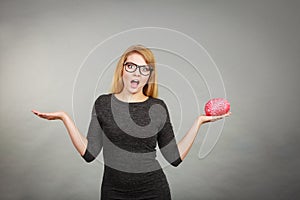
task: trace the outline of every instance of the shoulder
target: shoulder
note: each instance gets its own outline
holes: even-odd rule
[[[111,100],[111,97],[112,93],[105,93],[107,94],[103,94],[99,95],[95,101],[95,104],[105,104]]]
[[[102,94],[98,96],[94,102],[94,108],[97,115],[98,116],[106,115],[109,110],[108,108],[110,108],[111,94]]]
[[[156,104],[158,104],[162,106],[166,109],[167,109],[167,104],[164,102],[166,101],[161,98],[159,98],[149,97],[151,101],[151,103]]]

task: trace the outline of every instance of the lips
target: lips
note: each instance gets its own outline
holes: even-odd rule
[[[131,81],[131,87],[136,88],[137,88],[138,84],[139,84],[139,80],[138,80],[135,79]]]

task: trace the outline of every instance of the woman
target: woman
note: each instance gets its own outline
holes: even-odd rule
[[[160,165],[156,159],[156,143],[165,159],[174,166],[178,166],[186,156],[192,145],[199,129],[202,124],[218,120],[231,114],[230,113],[220,116],[206,116],[202,115],[198,116],[190,129],[177,145],[167,107],[163,100],[158,98],[157,75],[154,57],[152,51],[141,45],[136,45],[128,48],[121,57],[117,65],[114,75],[112,89],[112,93],[100,95],[96,100],[93,107],[91,120],[87,136],[86,138],[80,133],[67,113],[63,112],[43,113],[33,110],[33,113],[42,118],[50,120],[62,120],[76,149],[87,162],[93,161],[103,148],[104,167],[104,171],[101,189],[101,199],[171,199],[169,185],[165,175]]]

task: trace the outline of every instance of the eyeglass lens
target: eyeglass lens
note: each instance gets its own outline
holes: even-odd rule
[[[139,72],[143,75],[145,75],[145,76],[150,74],[151,70],[150,66],[144,65],[142,65],[140,66],[130,62],[128,62],[124,64],[125,66],[126,71],[130,72],[131,73],[135,72],[137,69],[138,68],[139,68]]]

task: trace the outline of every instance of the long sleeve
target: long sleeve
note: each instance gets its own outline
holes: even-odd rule
[[[95,106],[94,104],[92,111],[91,119],[87,135],[87,142],[88,140],[87,148],[84,155],[81,157],[83,157],[85,161],[90,162],[94,160],[97,157],[101,150],[103,145],[103,131],[98,120],[95,108]]]
[[[162,154],[164,157],[171,165],[176,167],[177,166],[182,162],[179,152],[174,133],[173,128],[171,123],[169,114],[168,109],[165,103],[163,101],[163,105],[166,111],[167,116],[166,119],[165,123],[163,124],[163,128],[159,131],[158,136],[158,145]]]

